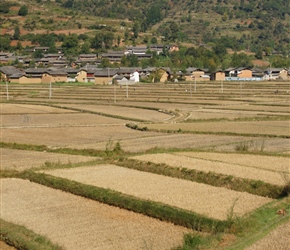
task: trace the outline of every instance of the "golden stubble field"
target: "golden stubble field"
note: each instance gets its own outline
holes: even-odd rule
[[[183,234],[190,231],[190,230],[128,211],[96,202],[80,197],[32,183],[26,180],[10,179],[3,179],[1,182],[1,218],[7,221],[22,225],[30,229],[39,234],[46,236],[66,249],[77,250],[82,249],[86,250],[97,249],[169,249],[182,243]]]
[[[87,184],[114,190],[147,200],[160,202],[191,211],[216,219],[225,220],[231,208],[235,203],[234,212],[237,216],[241,216],[263,205],[272,201],[272,199],[257,196],[245,193],[229,190],[225,188],[219,188],[208,185],[193,182],[139,171],[111,165],[99,165],[94,167],[67,169],[47,170],[45,173]]]
[[[279,96],[274,94],[275,84],[266,84],[242,93],[233,84],[231,93],[227,92],[221,98],[221,93],[211,90],[211,85],[199,85],[199,92],[204,87],[203,92],[189,96],[188,85],[159,85],[137,86],[127,99],[123,96],[114,103],[112,97],[112,86],[93,86],[93,92],[90,86],[74,87],[54,87],[55,97],[49,100],[46,92],[41,89],[39,93],[35,90],[32,95],[32,87],[13,86],[9,101],[5,100],[5,92],[2,85],[1,120],[1,167],[2,171],[14,170],[19,171],[43,166],[47,163],[66,164],[82,164],[82,167],[50,170],[44,170],[47,173],[80,182],[111,189],[143,199],[156,201],[185,209],[213,218],[225,220],[232,206],[236,216],[245,216],[273,200],[268,198],[211,186],[128,169],[113,165],[99,164],[100,158],[68,154],[29,150],[28,146],[43,145],[50,149],[111,150],[118,141],[124,151],[139,154],[131,157],[144,162],[165,163],[171,167],[194,169],[262,181],[283,186],[284,177],[288,178],[290,162],[289,97],[284,90]],[[1,196],[4,197],[1,213],[2,218],[11,222],[22,225],[59,243],[67,249],[169,249],[182,243],[182,235],[189,230],[114,207],[112,207],[29,182],[15,179],[1,179]],[[134,130],[126,126],[129,123],[148,130]],[[161,147],[166,152],[150,154],[146,150],[156,150]],[[27,150],[15,150],[12,145],[26,145]],[[245,152],[236,152],[241,145],[248,145]],[[290,88],[283,83],[285,90]]]
[[[259,180],[276,185],[285,185],[286,180],[290,178],[290,164],[289,158],[279,157],[273,157],[250,155],[226,154],[222,154],[194,152],[180,152],[175,154],[149,154],[131,157],[132,159],[159,164],[163,163],[172,167],[192,169],[205,172],[211,172],[238,177],[246,179]]]

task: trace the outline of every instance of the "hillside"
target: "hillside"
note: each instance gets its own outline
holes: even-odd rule
[[[27,5],[29,10],[28,20],[12,17],[17,14],[17,4],[20,8],[22,1],[10,0],[6,0],[12,6],[7,14],[10,19],[11,28],[24,20],[24,29],[43,29],[54,30],[60,28],[77,28],[81,27],[88,28],[95,24],[103,24],[110,25],[114,28],[118,27],[121,21],[131,21],[139,24],[140,32],[146,32],[150,35],[154,34],[167,40],[171,40],[183,42],[187,42],[195,44],[214,42],[222,36],[228,36],[233,39],[228,39],[228,46],[235,50],[244,49],[257,50],[260,46],[267,47],[278,50],[289,49],[290,35],[290,8],[289,1],[281,0],[235,1],[237,0],[197,0],[193,1],[187,0],[180,1],[176,0],[169,1],[163,0],[151,1],[129,0],[125,1],[113,0],[58,0],[54,1],[34,0],[25,1],[25,5]],[[5,28],[8,24],[6,20],[1,28]],[[169,28],[173,21],[177,26]],[[40,22],[35,22],[38,16]],[[175,32],[174,27],[177,31],[176,34],[172,34]],[[6,14],[2,11],[1,15]],[[53,17],[53,21],[49,20]]]
[[[208,49],[214,48],[214,53],[218,56],[223,55],[225,50],[236,52],[243,51],[255,55],[256,59],[263,59],[263,56],[279,55],[285,57],[289,56],[290,46],[290,2],[285,0],[194,0],[155,0],[128,0],[124,1],[110,0],[29,0],[25,1],[15,0],[5,0],[0,3],[0,27],[1,41],[0,50],[9,50],[7,43],[11,40],[15,40],[10,44],[24,47],[34,45],[51,46],[51,38],[40,38],[37,34],[53,35],[53,42],[57,46],[63,45],[64,35],[77,34],[80,44],[85,46],[81,51],[88,52],[93,50],[102,51],[121,47],[125,45],[154,44],[169,44],[175,43],[189,47],[197,48],[202,46]],[[26,12],[23,13],[23,7],[26,7]]]

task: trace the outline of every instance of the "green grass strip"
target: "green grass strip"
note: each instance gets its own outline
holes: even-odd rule
[[[107,150],[104,151],[92,149],[80,149],[60,148],[54,149],[50,148],[45,145],[40,145],[22,144],[18,143],[0,142],[0,148],[6,148],[22,150],[27,150],[45,152],[49,152],[65,154],[80,155],[87,156],[104,157],[114,153],[113,148],[111,151]]]
[[[289,198],[285,198],[277,202],[273,202],[262,207],[258,209],[253,213],[245,220],[243,222],[243,229],[239,231],[243,232],[236,235],[239,236],[238,237],[236,242],[232,245],[226,248],[228,250],[242,250],[256,242],[264,237],[278,226],[285,223],[290,220],[290,208]],[[277,214],[277,210],[282,208],[286,210],[286,216],[282,216]]]
[[[4,219],[0,219],[0,233],[1,241],[5,242],[7,244],[16,248],[16,249],[27,250],[40,250],[38,249],[47,250],[60,250],[64,248],[52,243],[50,240],[43,236],[39,235],[28,229],[22,226],[11,223],[3,220]]]
[[[235,177],[211,172],[205,172],[192,169],[171,167],[165,164],[157,164],[150,162],[144,162],[131,159],[120,159],[112,162],[112,164],[132,169],[163,175],[192,181],[206,184],[218,187],[225,187],[229,189],[242,192],[246,192],[257,195],[261,196],[268,197],[275,199],[282,198],[288,195],[289,191],[287,186],[278,186],[267,183],[257,180],[252,180]]]
[[[193,212],[170,206],[162,203],[145,200],[108,189],[84,184],[78,182],[65,179],[31,171],[24,171],[17,176],[24,179],[28,179],[33,182],[46,186],[67,192],[103,203],[125,209],[158,219],[162,221],[166,221],[192,229],[200,231],[209,232],[213,233],[226,231],[233,224],[233,220],[225,221],[217,220],[200,215]]]

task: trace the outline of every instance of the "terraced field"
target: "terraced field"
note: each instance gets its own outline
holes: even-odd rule
[[[54,242],[67,249],[128,249],[168,249],[181,245],[183,234],[190,231],[190,230],[128,211],[98,203],[57,190],[49,188],[23,180],[15,179],[5,179],[1,181],[1,218],[14,223],[23,225],[39,234],[48,236]]]
[[[163,163],[173,167],[192,169],[205,172],[212,172],[227,175],[238,177],[246,179],[259,180],[276,185],[285,185],[285,181],[290,178],[290,171],[289,158],[270,157],[256,156],[249,156],[249,160],[245,154],[239,158],[239,155],[220,154],[202,153],[181,152],[176,154],[150,154],[132,157],[132,159],[135,159],[146,162],[152,162],[156,164],[160,164]],[[250,161],[250,165],[246,163]]]
[[[203,249],[224,249],[228,246],[241,245],[250,249],[271,249],[271,240],[276,242],[280,249],[286,249],[285,240],[272,230],[279,224],[278,233],[286,234],[289,222],[290,205],[286,187],[290,179],[290,87],[288,82],[225,82],[222,89],[220,82],[208,82],[195,85],[189,83],[165,84],[140,84],[124,88],[102,85],[54,84],[51,98],[47,84],[31,85],[9,84],[9,97],[4,84],[0,84],[1,106],[1,219],[16,225],[21,225],[46,238],[66,249],[169,249],[182,245],[193,244],[197,238]],[[13,241],[13,233],[4,236],[0,229],[1,240],[12,242],[15,246],[21,242],[18,235]],[[274,197],[255,193],[265,186],[269,193],[276,191]],[[283,216],[275,212],[282,208],[286,211]],[[230,185],[238,180],[239,186],[234,188]],[[192,178],[193,170],[197,175]],[[214,183],[221,180],[226,183]]]
[[[72,169],[61,169],[50,171],[48,170],[44,173],[60,177],[65,178],[86,184],[93,185],[104,188],[114,190],[140,198],[160,202],[191,211],[216,219],[225,220],[231,207],[235,203],[234,212],[237,216],[241,216],[273,200],[244,193],[232,191],[222,188],[218,188],[207,185],[157,175],[124,168],[112,165],[99,165],[95,167]]]

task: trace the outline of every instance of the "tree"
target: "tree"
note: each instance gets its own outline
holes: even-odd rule
[[[102,60],[99,66],[101,68],[109,68],[111,65],[110,60],[106,58],[102,59]]]
[[[10,7],[10,3],[6,2],[2,2],[4,3],[0,3],[0,13],[9,13]]]
[[[91,43],[91,47],[97,49],[102,49],[104,48],[108,49],[112,47],[113,43],[115,38],[113,33],[111,32],[104,33],[102,32],[100,33],[98,33],[92,41]]]
[[[107,32],[109,33],[105,33],[103,36],[103,42],[106,49],[108,49],[112,47],[113,43],[115,38],[114,39],[114,34],[111,32]]]
[[[161,16],[161,12],[159,7],[155,5],[153,5],[148,9],[147,13],[146,18],[148,24],[155,24],[159,22],[159,20],[160,22],[162,18]]]
[[[43,56],[43,52],[40,50],[36,50],[33,54],[33,58],[42,58]]]
[[[118,48],[120,46],[121,40],[121,36],[119,34],[117,38],[117,42]]]
[[[124,41],[127,41],[129,37],[129,31],[126,29],[124,33]]]
[[[138,22],[135,22],[133,25],[132,29],[133,33],[135,39],[138,38],[140,29],[140,26]]]
[[[76,55],[78,52],[78,38],[76,34],[74,34],[67,36],[64,40],[62,46],[61,46],[63,50],[66,55]]]
[[[0,51],[4,51],[7,50],[5,51],[9,50],[10,46],[10,38],[7,36],[0,36]]]
[[[156,37],[152,37],[151,39],[151,43],[154,44],[158,43],[157,42],[157,38]]]
[[[28,7],[26,5],[22,5],[24,6],[21,6],[18,12],[18,15],[21,16],[26,16],[28,13]]]
[[[177,24],[174,22],[173,21],[170,25],[170,28],[169,26],[171,33],[171,37],[169,38],[173,41],[177,41],[176,40],[178,37],[178,33],[179,29]]]
[[[16,28],[15,26],[13,38],[15,40],[19,40],[20,36],[20,30],[18,26]]]
[[[103,33],[98,33],[98,35],[97,33],[91,43],[91,47],[95,49],[102,49],[104,45],[103,42]]]
[[[85,42],[81,47],[80,53],[85,54],[89,54],[90,52],[90,43],[89,42]]]

